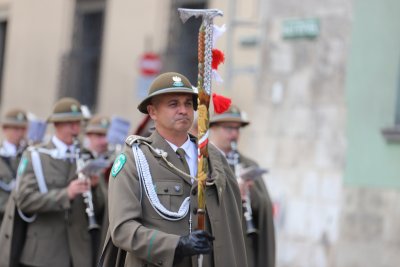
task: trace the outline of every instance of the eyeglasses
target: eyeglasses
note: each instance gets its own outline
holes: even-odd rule
[[[239,132],[241,127],[239,126],[233,126],[221,125],[221,126],[225,131],[230,132],[237,131]]]

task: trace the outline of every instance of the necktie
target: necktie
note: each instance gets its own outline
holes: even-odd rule
[[[73,156],[73,153],[72,148],[68,147],[70,148],[67,148],[66,153],[66,160],[67,160],[71,163],[73,163],[75,160]]]
[[[184,166],[185,172],[190,175],[190,169],[187,162],[185,157],[185,153],[184,149],[180,148],[179,147],[176,151],[176,152],[178,155],[178,156],[182,162]]]

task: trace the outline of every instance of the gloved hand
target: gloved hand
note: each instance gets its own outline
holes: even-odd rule
[[[207,254],[211,253],[212,249],[212,242],[215,238],[207,232],[202,230],[195,230],[190,234],[185,236],[181,236],[178,243],[177,247],[175,251],[174,262],[176,262],[183,258],[183,257],[196,255],[201,254]]]

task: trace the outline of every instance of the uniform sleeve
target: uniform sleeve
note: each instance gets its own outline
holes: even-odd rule
[[[11,172],[11,166],[8,166],[4,159],[0,159],[0,213],[4,213],[5,209],[6,203],[9,197],[15,183],[13,175]]]
[[[111,172],[109,183],[109,218],[110,224],[109,228],[114,245],[143,260],[156,266],[172,266],[176,247],[179,240],[179,236],[170,234],[146,227],[141,224],[142,213],[140,199],[140,188],[135,164],[131,147],[126,146],[123,153],[126,157],[126,162],[120,171],[115,175]],[[142,197],[146,197],[144,191]]]
[[[39,190],[38,184],[34,173],[32,163],[29,152],[25,152],[24,156],[27,160],[26,167],[19,166],[24,169],[22,170],[19,169],[19,173],[21,171],[20,176],[18,188],[16,196],[16,202],[18,207],[22,212],[29,213],[37,213],[55,211],[61,211],[65,210],[70,209],[70,202],[67,191],[67,187],[63,188],[51,189],[46,193],[42,194]]]

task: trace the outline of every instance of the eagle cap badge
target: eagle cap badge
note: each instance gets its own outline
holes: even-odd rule
[[[177,76],[173,76],[172,78],[173,82],[173,86],[178,87],[183,87],[184,85],[182,81],[181,77]]]

